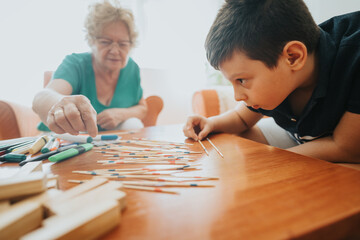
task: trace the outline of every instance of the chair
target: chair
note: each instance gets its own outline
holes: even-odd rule
[[[29,107],[3,100],[0,100],[0,140],[15,138],[32,136],[36,136],[40,133],[36,127],[40,120],[37,114],[34,113],[30,107]]]
[[[223,87],[218,87],[211,89],[205,89],[197,91],[193,94],[192,103],[193,112],[202,116],[207,117],[218,115],[227,111],[234,108],[239,103],[235,101],[233,90],[231,86],[221,86]]]
[[[144,126],[145,127],[155,126],[159,115],[163,108],[163,101],[161,97],[154,95],[150,96],[149,96],[146,98],[145,99],[148,106],[148,111],[144,119],[142,119]]]
[[[0,100],[0,140],[23,137],[35,136],[41,133],[36,128],[40,120],[37,114],[33,112],[31,108],[23,105],[4,100]],[[155,126],[159,115],[163,108],[163,101],[161,97],[154,95],[149,96],[145,99],[148,106],[148,111],[146,117],[142,121],[145,127]],[[44,74],[44,87],[48,84],[50,80],[52,75],[52,71],[46,71]]]

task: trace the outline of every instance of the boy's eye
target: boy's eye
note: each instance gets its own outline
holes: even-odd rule
[[[239,82],[242,84],[246,81],[245,80],[240,78],[239,78],[235,80]]]

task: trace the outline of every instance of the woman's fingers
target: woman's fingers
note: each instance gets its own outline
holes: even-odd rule
[[[49,129],[56,133],[60,134],[65,133],[65,130],[56,124],[55,118],[55,114],[54,112],[50,113],[50,111],[47,118],[47,124]],[[59,112],[56,113],[59,114]]]
[[[84,96],[80,95],[77,95],[75,101],[76,99],[76,105],[81,115],[82,122],[84,123],[85,127],[85,128],[90,136],[94,137],[98,134],[97,121],[96,116],[97,118],[97,114],[90,102],[89,99]]]
[[[90,102],[85,96],[79,95],[74,95],[65,97],[52,107],[48,114],[48,118],[47,121],[49,129],[57,133],[64,133],[66,132],[75,135],[79,134],[80,131],[86,131],[92,136],[96,136],[98,131],[96,123],[96,112],[92,106]]]
[[[81,114],[78,108],[73,104],[68,104],[64,106],[64,111],[66,118],[70,124],[73,129],[79,132],[85,132],[86,130],[86,128],[81,116]]]
[[[80,132],[73,128],[70,121],[67,117],[65,112],[63,108],[55,108],[55,110],[53,114],[54,118],[54,123],[66,132],[67,132],[71,134],[76,135]]]

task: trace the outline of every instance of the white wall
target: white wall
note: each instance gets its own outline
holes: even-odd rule
[[[304,0],[313,16],[315,20],[315,22],[319,24],[334,16],[360,10],[360,1],[358,0]]]
[[[181,123],[192,113],[191,104],[192,92],[202,88],[209,87],[206,78],[204,42],[208,30],[221,4],[222,0],[120,0],[124,5],[133,9],[140,32],[139,46],[133,52],[133,57],[142,69],[144,96],[159,94],[165,100],[165,107],[159,118],[159,124]],[[34,93],[42,88],[43,71],[54,70],[61,62],[65,55],[75,52],[82,52],[90,50],[84,40],[83,22],[87,12],[87,6],[96,0],[14,0],[10,1],[0,0],[0,98],[20,103],[30,106]],[[360,9],[360,0],[305,0],[317,23],[321,22],[332,16]]]
[[[74,52],[83,52],[89,49],[84,40],[84,35],[82,31],[84,17],[87,10],[88,1],[58,0],[60,1],[36,0],[28,1],[24,0],[14,1],[8,1],[0,0],[0,27],[1,31],[0,44],[0,98],[24,104],[30,107],[34,93],[38,91],[42,88],[43,72],[47,70],[54,70],[61,62],[65,55]],[[74,20],[79,18],[83,20]]]

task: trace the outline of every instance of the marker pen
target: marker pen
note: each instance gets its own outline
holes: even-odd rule
[[[49,141],[42,147],[41,152],[41,153],[45,153],[49,152],[52,146],[54,141],[55,141],[56,138],[54,137],[50,137]]]
[[[49,137],[45,135],[40,137],[33,143],[34,144],[30,147],[29,152],[30,154],[34,154],[40,151],[43,146],[49,141]]]
[[[58,162],[69,158],[80,154],[90,150],[93,148],[93,145],[89,143],[85,143],[87,144],[82,144],[78,146],[64,151],[54,155],[50,157],[49,158],[48,160],[52,162]]]
[[[66,150],[73,148],[77,146],[77,144],[71,144],[59,148],[53,151],[48,152],[28,159],[24,160],[20,162],[19,163],[20,166],[22,166],[29,162],[40,161],[46,159],[47,159],[51,156]]]
[[[114,140],[118,139],[118,135],[98,135],[92,139],[95,141],[108,140]]]
[[[83,143],[91,143],[93,141],[92,137],[84,135],[80,135],[62,134],[55,134],[54,137],[59,138],[63,140],[70,141],[70,142]]]
[[[25,154],[28,153],[33,143],[31,143],[26,145],[25,145],[18,148],[12,150],[11,153],[21,154]]]
[[[55,138],[55,140],[52,145],[50,149],[50,151],[53,151],[58,149],[60,145],[60,139],[59,138]]]
[[[20,162],[26,159],[26,155],[24,154],[17,154],[13,153],[10,153],[6,154],[2,156],[0,156],[0,161],[7,162]]]
[[[13,145],[23,142],[30,140],[36,140],[37,137],[23,137],[21,138],[17,138],[6,140],[1,140],[0,143],[1,148],[4,145]]]
[[[29,140],[31,141],[27,141],[15,144],[14,145],[10,145],[6,150],[7,152],[11,152],[17,148],[19,148],[26,145],[31,144],[35,141],[33,140]]]

